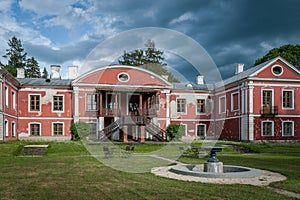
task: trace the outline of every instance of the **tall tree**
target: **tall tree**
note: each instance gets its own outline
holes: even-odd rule
[[[159,75],[167,75],[170,82],[180,82],[165,68],[166,64],[162,61],[165,59],[163,55],[164,52],[160,51],[159,50],[155,48],[155,42],[151,40],[147,40],[145,44],[146,50],[138,49],[135,50],[131,52],[128,52],[124,51],[124,53],[119,61],[118,60],[119,64],[126,65],[142,67],[155,73]]]
[[[6,53],[3,57],[7,59],[8,59],[8,64],[3,66],[14,76],[18,75],[17,74],[17,68],[21,68],[25,69],[26,63],[26,58],[27,54],[28,53],[24,52],[24,48],[22,46],[21,40],[18,39],[14,36],[9,40],[8,45],[11,48],[6,49]]]
[[[45,66],[42,73],[42,76],[41,77],[45,79],[49,78],[48,77],[48,72]]]
[[[280,56],[282,57],[292,64],[298,68],[300,68],[300,45],[298,44],[295,45],[289,44],[285,45],[284,45],[278,48],[274,48],[269,51],[266,55],[261,58],[257,59],[255,62],[255,66],[264,62],[272,59],[278,56]]]
[[[25,77],[28,78],[40,78],[41,76],[40,68],[37,61],[36,61],[34,57],[32,57],[28,59],[27,60],[25,68]]]

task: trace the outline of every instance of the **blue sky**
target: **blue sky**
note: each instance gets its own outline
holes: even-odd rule
[[[214,61],[224,78],[234,74],[234,67],[236,63],[245,63],[245,68],[251,67],[257,58],[261,57],[271,49],[289,43],[294,44],[299,43],[300,37],[300,1],[296,0],[213,0],[209,1],[205,0],[154,0],[150,1],[132,0],[112,0],[106,1],[89,0],[0,0],[0,55],[4,55],[8,40],[15,36],[21,40],[26,52],[37,59],[41,67],[48,67],[52,64],[62,65],[62,73],[66,73],[67,66],[72,65],[81,66],[85,58],[95,47],[106,39],[135,28],[156,27],[171,29],[187,35],[202,45]],[[187,64],[178,58],[168,55],[166,62],[176,68],[184,68]],[[6,63],[6,59],[0,58],[1,62]]]

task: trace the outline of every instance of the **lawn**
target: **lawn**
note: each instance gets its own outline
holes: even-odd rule
[[[17,141],[13,142],[0,143],[0,194],[0,199],[292,199],[274,192],[262,187],[247,185],[219,185],[179,181],[155,176],[148,172],[142,173],[130,173],[123,171],[119,171],[111,168],[108,163],[118,159],[122,166],[130,165],[136,167],[144,165],[144,155],[148,153],[153,154],[153,152],[163,155],[163,150],[168,157],[179,148],[177,144],[167,148],[161,145],[135,145],[135,154],[142,154],[138,160],[133,160],[133,157],[127,158],[108,158],[104,159],[99,145],[92,145],[87,148],[80,142],[38,142],[38,144],[49,144],[49,150],[46,156],[40,157],[21,157],[17,155],[22,146],[31,142]],[[273,143],[267,144],[235,143],[233,145],[247,146],[254,149],[258,153],[250,154],[242,154],[234,150],[227,145],[232,143],[218,143],[225,146],[224,152],[217,157],[226,164],[232,164],[259,168],[279,172],[289,177],[287,181],[272,184],[272,187],[276,187],[300,193],[300,175],[300,143],[284,144]],[[206,158],[200,159],[189,157],[182,157],[177,160],[182,162],[191,163],[204,162]],[[147,160],[147,165],[155,164],[160,166],[171,163],[159,159],[151,158]],[[195,142],[195,146],[200,145]],[[105,161],[104,165],[101,161]]]

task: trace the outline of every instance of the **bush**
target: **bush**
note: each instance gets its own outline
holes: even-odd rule
[[[182,137],[184,133],[184,126],[183,126],[179,124],[171,124],[167,127],[166,131],[169,139],[170,140],[176,141],[181,140]]]
[[[90,128],[88,124],[84,122],[78,122],[71,124],[70,130],[71,130],[72,137],[71,140],[78,140],[83,139],[90,135]]]

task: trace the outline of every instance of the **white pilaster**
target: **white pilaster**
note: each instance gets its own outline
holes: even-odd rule
[[[74,97],[74,121],[75,123],[79,121],[79,89],[78,87],[74,87],[74,93],[73,91]]]
[[[170,123],[170,90],[166,90],[166,127],[168,127]]]

